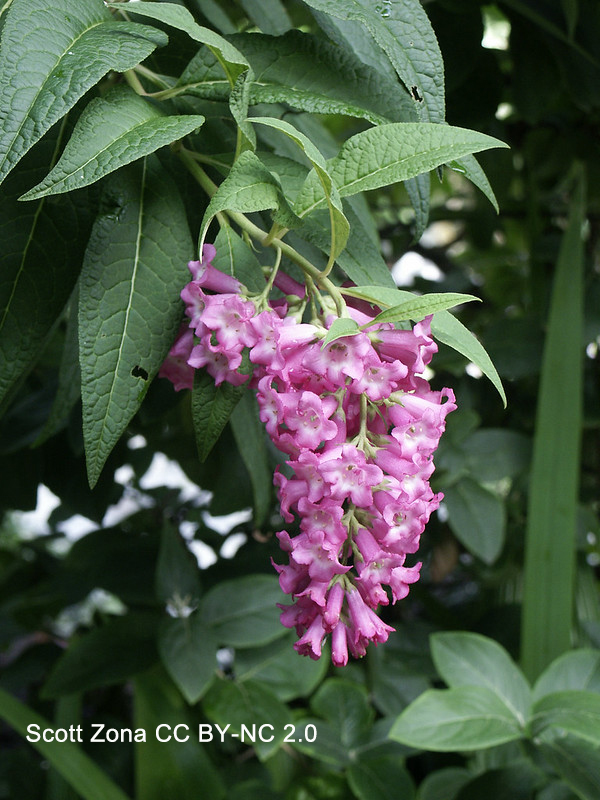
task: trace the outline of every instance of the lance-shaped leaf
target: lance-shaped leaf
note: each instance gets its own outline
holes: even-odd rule
[[[414,233],[414,241],[418,241],[424,232],[428,224],[429,219],[430,197],[431,184],[429,172],[404,180],[404,185],[415,214]]]
[[[436,37],[426,14],[418,0],[384,0],[378,4],[368,0],[338,0],[334,3],[324,0],[304,0],[310,7],[322,13],[319,18],[329,15],[345,22],[345,26],[328,26],[327,30],[337,41],[344,40],[348,34],[352,36],[352,22],[365,28],[371,35],[373,43],[363,41],[365,55],[368,63],[376,63],[381,60],[381,50],[384,51],[413,100],[420,119],[436,122],[443,122],[445,113],[443,63]]]
[[[473,155],[467,155],[448,164],[449,167],[462,174],[476,186],[481,190],[497,212],[500,210],[493,190],[485,173]]]
[[[201,227],[201,245],[204,240],[208,226],[215,215],[222,211],[229,211],[247,213],[255,211],[276,210],[274,217],[286,227],[297,227],[299,221],[288,205],[278,180],[258,158],[253,152],[245,151],[239,157],[211,200],[206,210]]]
[[[435,338],[451,347],[477,365],[495,387],[506,406],[506,396],[499,376],[489,356],[477,338],[457,319],[449,312],[445,310],[434,314],[431,325],[431,329]],[[383,308],[391,307],[414,299],[414,295],[406,291],[395,289],[388,289],[377,286],[358,286],[351,288],[344,288],[343,291],[346,295],[366,300]]]
[[[286,121],[267,117],[257,117],[252,119],[253,123],[266,125],[281,131],[295,142],[302,150],[311,163],[320,182],[324,193],[329,211],[331,229],[330,252],[328,267],[332,265],[345,246],[349,235],[349,224],[343,210],[340,195],[330,175],[324,158],[316,146],[311,142],[309,138]]]
[[[327,162],[328,170],[342,197],[377,188],[414,177],[465,155],[494,147],[507,147],[504,143],[492,137],[466,129],[431,123],[389,123],[359,133],[347,140],[336,157]],[[313,170],[308,176],[295,206],[296,214],[303,216],[324,205],[326,201],[319,178]]]
[[[78,99],[110,70],[121,72],[133,68],[158,46],[164,46],[168,40],[164,33],[146,25],[115,21],[100,0],[85,2],[78,0],[14,0],[7,12],[0,51],[0,182],[35,142],[72,108]]]
[[[170,3],[139,2],[135,0],[131,4],[115,3],[106,3],[110,7],[120,9],[127,8],[128,12],[154,19],[176,28],[188,34],[192,39],[208,46],[220,63],[232,88],[239,76],[248,69],[249,65],[245,57],[231,44],[224,38],[208,28],[198,25],[189,11],[182,6]]]
[[[45,200],[29,204],[19,203],[17,199],[30,183],[41,178],[58,150],[58,132],[57,128],[26,157],[21,168],[9,176],[0,193],[0,238],[2,242],[0,259],[0,400],[4,397],[37,358],[46,339],[64,309],[78,276],[92,220],[87,194],[83,191],[77,195],[62,197],[51,203]],[[36,298],[43,298],[44,302],[35,302]]]
[[[89,480],[92,486],[96,483],[106,459],[138,408],[152,379],[162,363],[175,336],[181,317],[180,291],[187,279],[186,263],[194,252],[183,205],[176,187],[155,157],[149,158],[115,175],[107,186],[104,199],[104,212],[97,220],[90,239],[81,276],[79,326],[84,438]]]
[[[156,107],[138,95],[127,86],[115,87],[103,97],[92,100],[81,115],[59,161],[45,179],[22,196],[22,200],[35,199],[46,195],[65,192],[88,185],[119,168],[183,137],[202,125],[204,117],[197,115],[166,116]]]
[[[216,254],[213,260],[214,267],[227,274],[234,276],[245,286],[253,292],[259,293],[264,290],[266,281],[260,264],[252,248],[228,225],[223,225],[220,229],[214,242]]]
[[[468,302],[476,301],[480,302],[480,298],[469,294],[446,292],[444,293],[430,293],[416,297],[385,310],[376,316],[371,324],[376,324],[386,322],[396,322],[408,320],[419,321],[431,314]]]

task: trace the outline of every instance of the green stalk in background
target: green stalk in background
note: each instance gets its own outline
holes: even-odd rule
[[[575,541],[579,482],[583,371],[582,358],[584,249],[582,231],[586,208],[584,175],[580,170],[573,196],[570,215],[560,248],[551,301],[547,334],[543,358],[537,409],[526,537],[521,653],[523,669],[530,680],[534,680],[551,661],[572,646],[576,546]]]

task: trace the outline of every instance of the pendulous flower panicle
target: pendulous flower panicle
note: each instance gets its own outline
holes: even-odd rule
[[[336,318],[328,311],[323,321],[300,322],[300,314],[288,314],[288,302],[306,303],[306,288],[280,271],[272,282],[287,294],[287,299],[267,303],[262,295],[253,300],[238,280],[213,268],[214,246],[205,244],[201,261],[189,263],[193,280],[181,291],[189,321],[182,329],[160,373],[171,380],[177,389],[192,388],[194,369],[205,368],[218,384],[225,381],[238,386],[246,382],[256,391],[260,417],[272,442],[288,460],[274,475],[283,519],[289,524],[298,518],[300,532],[293,536],[283,529],[276,534],[288,563],[274,565],[282,590],[291,596],[291,605],[281,606],[281,623],[297,631],[296,651],[315,659],[320,658],[325,638],[331,637],[332,663],[339,666],[365,654],[368,644],[385,642],[393,629],[376,614],[377,608],[404,599],[419,576],[421,563],[406,566],[406,558],[417,552],[421,534],[443,495],[432,492],[429,481],[434,469],[433,456],[445,427],[446,415],[457,407],[451,388],[433,392],[423,374],[437,348],[430,331],[430,317],[415,324],[412,330],[399,330],[389,323],[375,323],[365,303],[359,309],[347,308],[348,315],[361,325],[361,331],[323,344],[323,338]],[[239,371],[245,352],[254,369],[251,377]]]

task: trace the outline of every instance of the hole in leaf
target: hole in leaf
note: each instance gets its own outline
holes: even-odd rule
[[[411,96],[412,96],[414,100],[418,102],[422,102],[423,98],[419,91],[418,87],[413,85],[410,89]]]
[[[144,369],[138,365],[135,365],[131,371],[131,375],[136,378],[140,378],[144,380],[144,381],[148,380],[148,372]]]

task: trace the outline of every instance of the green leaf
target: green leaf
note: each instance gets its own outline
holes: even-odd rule
[[[188,10],[182,6],[173,3],[163,2],[158,3],[133,1],[127,11],[142,16],[146,16],[174,27],[186,33],[193,39],[208,46],[221,65],[227,77],[232,88],[239,76],[248,69],[249,65],[244,56],[224,38],[210,29],[197,24]],[[123,10],[129,4],[119,3],[105,3],[109,7]]]
[[[449,292],[442,293],[430,293],[416,297],[384,311],[375,317],[371,324],[376,324],[386,322],[396,322],[408,320],[420,321],[430,314],[468,302],[476,301],[481,302],[480,298],[473,295]]]
[[[183,204],[175,185],[156,159],[152,157],[118,174],[106,186],[103,212],[96,221],[88,246],[81,278],[79,326],[84,436],[89,481],[92,486],[96,483],[106,459],[139,407],[150,383],[158,371],[175,337],[181,318],[180,290],[187,280],[186,264],[193,250]]]
[[[522,673],[501,645],[493,640],[478,634],[463,632],[440,632],[432,635],[431,640],[432,655],[439,674],[450,687],[471,686],[483,686],[493,691],[519,720],[523,726],[529,715],[531,703],[531,690]]]
[[[168,40],[164,33],[148,26],[127,22],[115,22],[101,1],[83,2],[77,0],[13,0],[6,16],[0,51],[0,182],[35,142],[72,108],[78,99],[111,70],[123,72],[136,66],[159,46],[164,46]]]
[[[555,657],[571,649],[573,618],[578,490],[580,467],[580,448],[583,414],[583,358],[584,262],[583,225],[586,207],[584,178],[579,177],[571,204],[569,221],[561,242],[553,285],[538,397],[532,466],[527,516],[522,629],[522,656],[525,673],[533,681]]]
[[[570,733],[548,730],[536,741],[537,747],[547,761],[560,776],[582,800],[597,800],[600,781],[600,753],[597,745]]]
[[[283,638],[259,648],[252,648],[235,651],[234,673],[237,681],[241,683],[249,679],[263,683],[283,702],[288,702],[297,698],[309,696],[323,679],[328,667],[326,659],[313,660],[299,657],[293,646],[297,638],[294,632],[288,632]]]
[[[361,333],[357,323],[350,318],[336,318],[333,322],[327,332],[327,333],[322,341],[321,347],[322,349],[332,342],[340,338]]]
[[[226,274],[234,276],[252,292],[262,292],[265,287],[265,277],[259,262],[250,245],[245,241],[228,225],[222,225],[214,242],[216,253],[212,263],[215,267]]]
[[[412,800],[416,794],[414,784],[411,776],[397,756],[393,755],[383,755],[385,756],[362,757],[350,765],[347,774],[348,782],[355,796],[360,800],[399,800]]]
[[[111,781],[106,772],[98,767],[96,763],[84,753],[82,749],[72,742],[45,742],[41,740],[31,744],[64,778],[84,800],[130,800],[119,787]],[[30,709],[0,687],[0,716],[24,738],[28,736],[29,725],[37,725],[39,731],[53,727],[46,719]]]
[[[487,353],[476,337],[458,320],[449,311],[440,311],[434,315],[431,325],[431,329],[435,338],[456,350],[478,366],[494,385],[506,406],[506,396],[497,372]],[[415,299],[413,294],[403,290],[383,288],[379,286],[365,285],[342,290],[345,294],[374,303],[381,307],[391,307]]]
[[[329,173],[342,197],[388,185],[414,177],[467,154],[495,147],[507,147],[504,143],[487,135],[466,129],[431,123],[408,123],[387,123],[354,135],[344,143],[338,155],[327,163]],[[325,200],[318,178],[313,170],[308,176],[302,191],[295,204],[295,212],[302,217],[324,204]]]
[[[201,613],[205,622],[211,626],[214,636],[220,644],[241,648],[265,645],[285,635],[288,631],[279,623],[280,611],[276,604],[285,599],[281,591],[277,578],[270,575],[249,575],[244,577],[222,582],[216,586],[205,596],[201,605]]]
[[[313,697],[310,704],[313,712],[328,721],[337,732],[342,746],[349,751],[365,741],[373,724],[374,718],[374,712],[369,703],[365,690],[361,687],[344,679],[329,678],[319,689]]]
[[[161,536],[161,543],[156,570],[156,598],[163,603],[171,603],[175,606],[179,603],[191,606],[199,599],[201,589],[198,565],[188,548],[177,527],[168,521],[164,521]]]
[[[68,301],[78,276],[92,220],[87,195],[83,193],[49,202],[45,200],[26,205],[16,201],[32,179],[37,180],[42,177],[58,148],[60,133],[56,130],[27,156],[20,169],[8,177],[0,195],[0,236],[2,243],[0,258],[0,399],[4,398],[39,356],[44,344]],[[44,303],[33,302],[35,297],[44,297]]]
[[[485,173],[473,155],[467,155],[448,164],[449,167],[461,173],[477,187],[481,190],[497,212],[499,212],[499,207],[493,190]]]
[[[168,797],[175,797],[179,800],[195,800],[204,795],[215,800],[222,800],[227,795],[223,779],[208,752],[208,748],[199,742],[198,716],[186,704],[182,696],[161,668],[137,676],[133,682],[134,723],[137,728],[148,732],[147,742],[135,743],[135,777],[136,797],[145,800],[164,800]],[[157,732],[161,739],[167,741],[158,741]]]
[[[117,169],[187,135],[203,124],[204,117],[195,115],[165,116],[153,105],[139,96],[127,86],[116,86],[103,97],[92,100],[81,115],[59,161],[46,178],[23,195],[20,200],[28,200],[69,191],[91,184]]]
[[[238,154],[246,150],[255,151],[257,146],[256,135],[254,129],[247,118],[250,104],[250,83],[253,78],[253,74],[250,69],[239,76],[230,93],[229,104],[232,115],[238,127],[238,139],[239,139],[237,151]]]
[[[276,36],[283,34],[292,27],[292,23],[284,6],[280,0],[241,0],[241,3],[246,12],[256,23],[259,28],[266,33]]]
[[[421,118],[435,123],[444,121],[444,69],[441,55],[435,34],[424,10],[417,0],[388,0],[382,3],[373,4],[370,0],[338,0],[333,4],[327,0],[305,0],[310,7],[346,21],[356,21],[367,29],[377,44],[385,53],[414,101],[416,110]]]
[[[315,113],[343,114],[366,119],[374,124],[411,120],[412,102],[395,77],[382,76],[381,70],[364,64],[349,49],[343,50],[318,37],[293,30],[282,36],[276,37],[253,33],[238,34],[229,39],[246,57],[254,73],[249,89],[251,104],[268,103],[282,103],[293,108]],[[178,83],[185,92],[212,99],[227,99],[231,87],[214,60],[206,52],[200,51],[185,69]]]
[[[548,728],[553,728],[568,731],[578,736],[586,739],[598,746],[600,745],[600,697],[597,693],[580,690],[564,690],[545,695],[534,704],[531,722],[532,735],[535,737]]]
[[[217,667],[217,644],[209,627],[198,612],[193,612],[190,616],[164,620],[159,630],[158,647],[162,662],[188,703],[194,704],[202,697],[211,681]]]
[[[274,215],[287,227],[295,227],[298,223],[294,213],[290,210],[278,180],[262,163],[254,153],[245,150],[239,157],[211,200],[205,212],[201,228],[201,243],[203,243],[209,223],[215,215],[222,211],[231,211],[245,213],[276,209],[279,213]]]
[[[281,131],[299,146],[311,163],[323,189],[329,210],[331,230],[330,253],[328,266],[332,265],[335,260],[346,246],[349,233],[349,224],[344,214],[340,197],[336,187],[333,183],[324,158],[318,149],[309,138],[286,121],[265,117],[256,117],[251,120],[255,124],[263,124]]]
[[[114,618],[100,627],[72,640],[69,647],[55,664],[42,690],[43,697],[51,699],[61,695],[119,683],[153,665],[157,659],[155,641],[157,622],[155,614],[137,612]]]
[[[505,508],[503,502],[498,496],[482,486],[470,477],[463,477],[456,483],[446,488],[444,492],[444,502],[447,508],[449,517],[448,522],[453,532],[469,551],[487,564],[493,564],[501,553],[505,538],[506,530]]]
[[[534,686],[533,695],[535,700],[541,699],[544,695],[563,690],[584,690],[600,693],[600,651],[590,649],[580,649],[565,653],[554,661],[541,675]]]
[[[219,438],[233,411],[247,389],[244,385],[234,386],[226,381],[217,386],[213,377],[207,371],[196,371],[192,396],[192,415],[199,458],[204,461]]]
[[[521,739],[521,733],[518,720],[494,692],[484,687],[471,686],[442,690],[428,690],[409,706],[397,719],[390,732],[390,738],[413,747],[442,752],[474,751]]]
[[[253,746],[260,760],[266,760],[277,751],[293,726],[291,713],[287,706],[280,702],[274,694],[260,684],[248,681],[241,684],[225,680],[217,680],[212,685],[203,702],[203,708],[207,717],[222,727],[229,726],[228,734],[239,734],[236,738],[240,743]]]
[[[311,737],[304,735],[295,737],[292,743],[295,750],[327,765],[340,769],[347,767],[351,762],[351,754],[355,752],[350,750],[341,742],[339,733],[335,726],[315,717],[302,717],[297,724],[297,731],[317,730],[317,738],[310,742]]]
[[[463,324],[448,311],[443,311],[433,317],[431,325],[432,333],[436,339],[456,350],[477,366],[492,383],[498,392],[505,407],[507,403],[504,389],[498,373],[486,351],[474,334],[467,329]]]
[[[253,487],[254,505],[254,512],[253,516],[255,525],[259,527],[264,523],[271,509],[272,499],[273,476],[269,461],[265,437],[264,427],[259,418],[258,407],[254,393],[245,392],[231,415],[231,424],[238,449],[246,467]]]

